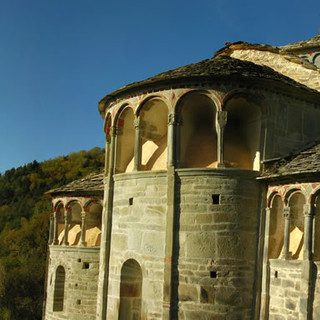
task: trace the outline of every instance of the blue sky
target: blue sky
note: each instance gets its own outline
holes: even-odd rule
[[[320,1],[293,1],[183,0],[129,0],[117,1],[105,0],[0,0],[0,174],[11,168],[21,166],[34,160],[41,161],[82,150],[88,150],[96,146],[104,147],[103,122],[97,110],[97,103],[103,96],[129,83],[142,80],[161,72],[210,57],[228,41],[245,41],[255,43],[265,43],[278,46],[311,38],[320,32]]]

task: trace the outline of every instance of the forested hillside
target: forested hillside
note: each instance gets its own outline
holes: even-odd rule
[[[34,320],[41,319],[43,296],[49,221],[49,213],[51,209],[51,201],[43,195],[47,191],[88,175],[89,173],[102,171],[104,164],[104,149],[94,148],[89,151],[82,151],[78,153],[72,153],[67,156],[60,157],[39,163],[35,161],[19,168],[6,171],[2,176],[0,173],[0,320]]]

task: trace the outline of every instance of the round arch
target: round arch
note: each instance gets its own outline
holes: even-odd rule
[[[139,149],[141,162],[140,165],[139,170],[165,170],[167,167],[167,142],[168,120],[168,115],[169,111],[168,102],[162,96],[152,95],[143,100],[139,106],[136,114],[138,119],[139,131],[139,142],[141,145]],[[128,167],[133,168],[134,165],[133,160]]]
[[[126,103],[121,106],[116,114],[114,120],[114,124],[116,124],[117,131],[116,140],[115,165],[115,172],[118,173],[132,171],[132,168],[128,170],[129,163],[133,160],[134,154],[135,132],[134,125],[134,121],[135,117],[133,108],[132,108],[131,104]]]
[[[189,168],[217,168],[217,134],[215,126],[216,113],[219,109],[219,107],[214,100],[212,100],[210,92],[203,90],[193,90],[186,93],[179,98],[175,107],[176,113],[181,120],[179,128],[180,145],[179,143],[180,157],[179,161],[180,167]]]
[[[303,244],[304,232],[304,206],[306,203],[306,196],[304,192],[298,188],[294,187],[287,190],[285,197],[286,204],[290,209],[290,225],[289,229],[290,235],[289,246],[289,250],[292,254],[292,259],[302,260],[303,256],[303,248],[304,242]]]
[[[231,167],[255,170],[259,171],[260,169],[262,126],[262,114],[265,112],[261,105],[261,97],[242,91],[236,90],[228,93],[224,98],[222,107],[224,111],[227,111],[227,123],[225,129],[225,137],[224,141],[225,155],[225,162],[226,166]]]
[[[142,271],[139,263],[134,259],[129,259],[124,262],[121,269],[120,292],[119,320],[131,319],[135,318],[140,319],[141,317],[142,295],[142,284],[143,280]]]

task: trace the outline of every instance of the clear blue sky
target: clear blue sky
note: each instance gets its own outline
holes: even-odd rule
[[[211,57],[227,41],[245,41],[255,43],[265,43],[278,46],[311,38],[320,32],[320,0],[300,1],[193,0],[122,0],[0,0],[0,172],[23,165],[34,160],[41,161],[82,150],[88,150],[96,146],[104,147],[103,122],[97,110],[97,102],[108,93],[131,82],[139,81],[169,69]]]

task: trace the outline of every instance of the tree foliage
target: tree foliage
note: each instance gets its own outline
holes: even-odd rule
[[[82,151],[39,163],[35,161],[19,168],[7,170],[0,178],[0,320],[28,319],[33,320],[41,319],[46,263],[49,220],[49,213],[51,209],[51,201],[43,194],[48,190],[58,187],[85,176],[93,172],[101,171],[104,166],[104,149],[94,148],[88,151]]]

